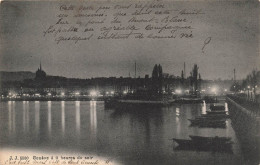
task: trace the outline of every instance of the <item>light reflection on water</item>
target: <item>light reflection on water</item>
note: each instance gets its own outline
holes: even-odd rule
[[[65,101],[61,101],[61,127],[62,125],[61,129],[62,133],[62,137],[64,137],[65,131]]]
[[[138,164],[138,160],[146,164],[190,164],[187,162],[193,162],[193,164],[203,164],[213,160],[217,164],[241,164],[242,159],[240,153],[240,149],[234,132],[231,126],[230,120],[227,121],[227,129],[222,129],[204,128],[190,127],[190,122],[186,119],[190,119],[205,113],[209,106],[209,104],[179,105],[162,108],[134,108],[127,111],[110,109],[105,110],[103,102],[92,101],[88,102],[83,101],[69,102],[64,101],[58,102],[53,101],[45,102],[36,101],[32,102],[24,101],[26,102],[1,102],[0,117],[4,119],[0,127],[0,132],[3,132],[0,146],[6,147],[27,148],[41,149],[43,147],[50,151],[58,149],[65,149],[73,152],[96,153],[111,157],[118,158],[125,164]],[[172,148],[177,145],[170,139],[174,137],[179,138],[188,139],[190,135],[213,136],[221,136],[232,137],[234,154],[230,154],[189,151],[176,151]],[[227,105],[225,104],[226,109],[228,109]]]
[[[23,128],[25,135],[29,130],[29,101],[23,101]]]
[[[51,112],[52,114],[51,109],[51,101],[48,101],[48,136],[51,137],[52,129],[52,117]]]
[[[202,114],[206,114],[206,110],[207,110],[205,101],[203,101],[202,110]]]
[[[76,108],[75,112],[76,120],[75,118],[76,124],[76,134],[78,138],[80,135],[80,101],[76,101],[75,104],[75,110]]]
[[[16,122],[15,124],[16,118],[16,112],[15,105],[15,101],[8,101],[8,132],[10,136],[11,137],[15,135],[16,131]]]
[[[177,126],[176,130],[176,134],[179,134],[180,132],[180,127],[181,129],[180,124],[179,118],[180,114],[180,108],[178,107],[176,107],[176,126]]]
[[[225,110],[228,114],[228,105],[229,104],[225,103]]]
[[[90,101],[90,117],[91,133],[92,137],[94,140],[95,141],[96,139],[97,127],[97,123],[96,108],[96,101]]]
[[[39,134],[39,128],[40,124],[39,126],[40,122],[40,111],[39,113],[40,109],[40,102],[39,101],[35,101],[35,118],[34,116],[35,122],[35,133],[37,138]]]
[[[12,102],[10,101],[8,101],[8,125],[9,135],[11,135],[12,127]]]

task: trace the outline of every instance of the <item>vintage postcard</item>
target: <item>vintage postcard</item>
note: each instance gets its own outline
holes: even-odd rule
[[[260,58],[259,49],[260,19],[259,1],[199,1],[133,0],[125,1],[121,0],[99,1],[92,0],[66,1],[31,1],[25,0],[15,1],[8,0],[0,2],[0,165],[91,165],[240,165],[260,165],[260,159]]]

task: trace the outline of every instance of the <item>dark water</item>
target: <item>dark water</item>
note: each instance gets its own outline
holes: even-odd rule
[[[26,101],[22,102],[16,102],[12,101],[0,103],[0,146],[2,148],[41,150],[52,152],[56,151],[60,152],[64,151],[75,152],[85,154],[89,153],[111,158],[122,164],[157,164],[172,164],[189,165],[216,164],[222,165],[237,164],[243,164],[243,156],[241,155],[240,146],[233,129],[231,126],[231,121],[227,119],[227,129],[189,127],[190,123],[187,119],[193,118],[205,112],[209,105],[204,104],[178,105],[163,108],[131,109],[124,111],[104,108],[104,103],[95,101],[87,102],[82,101],[70,102],[36,102],[30,102]],[[218,136],[231,137],[234,143],[232,146],[233,154],[227,153],[181,150],[174,149],[177,145],[170,139],[174,137],[177,138],[189,139],[189,135],[212,136]]]

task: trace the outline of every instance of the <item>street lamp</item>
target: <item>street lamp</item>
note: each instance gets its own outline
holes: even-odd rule
[[[98,94],[98,92],[93,90],[93,91],[90,92],[90,96],[96,97]]]
[[[211,92],[212,90],[212,93],[216,95],[217,93],[217,87],[212,87]]]
[[[175,93],[180,94],[182,94],[182,90],[181,89],[177,89],[176,88]]]

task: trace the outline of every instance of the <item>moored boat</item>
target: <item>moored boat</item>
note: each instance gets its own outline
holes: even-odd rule
[[[187,119],[192,123],[214,123],[225,122],[226,120],[227,119],[219,118],[221,119],[211,118],[197,118],[193,119]]]
[[[179,144],[179,145],[183,146],[187,146],[194,145],[194,142],[192,140],[182,139],[173,138],[173,140]]]
[[[173,138],[173,139],[178,145],[182,147],[203,148],[220,148],[231,147],[233,143],[230,138],[220,137],[204,137],[194,136],[190,136],[191,139],[181,139]]]
[[[221,114],[226,115],[227,114],[226,111],[206,111],[206,113],[210,115],[210,114],[214,115],[218,114],[216,115]]]
[[[198,136],[190,135],[189,138],[190,136],[191,140],[198,142],[231,142],[231,138],[229,137],[217,137],[219,136],[212,137],[208,137]]]
[[[214,113],[216,114],[213,113],[211,114],[202,114],[202,115],[195,118],[229,118],[230,116],[229,115],[225,113],[226,114],[218,114]]]
[[[212,115],[219,114],[224,114],[224,115],[228,113],[225,111],[225,106],[221,104],[211,104],[209,110],[206,111],[207,114],[214,114]]]
[[[225,111],[225,106],[221,104],[211,104],[210,106],[210,110],[213,111]]]
[[[227,123],[200,123],[195,126],[198,126],[200,128],[222,128],[223,129],[227,127],[226,124]]]

